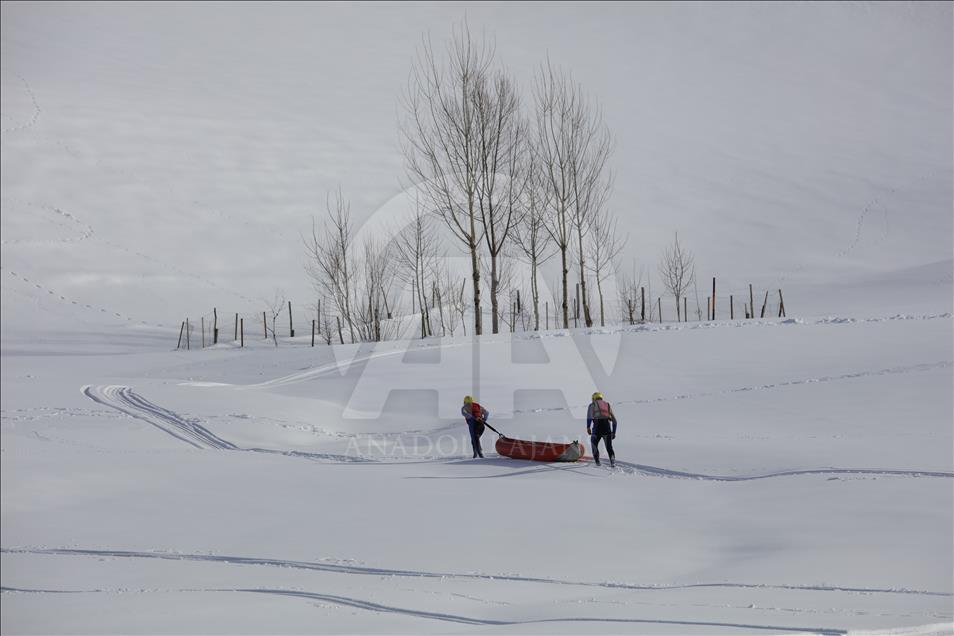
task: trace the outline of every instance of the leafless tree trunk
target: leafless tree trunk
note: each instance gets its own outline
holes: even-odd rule
[[[612,139],[599,110],[588,103],[579,84],[572,81],[566,74],[547,63],[540,71],[536,87],[536,130],[534,148],[550,191],[550,211],[547,227],[561,254],[564,329],[569,327],[567,292],[568,252],[574,242],[579,268],[585,326],[592,326],[586,285],[586,256],[584,240],[589,230],[592,217],[605,205],[611,185],[607,163],[612,147]]]
[[[419,205],[410,224],[398,233],[394,240],[394,253],[403,281],[411,286],[421,313],[421,327],[420,332],[422,339],[432,333],[428,301],[427,297],[433,286],[431,275],[435,268],[436,256],[434,252],[435,244],[435,232],[429,217],[423,208]]]
[[[677,313],[677,322],[682,320],[681,315],[681,300],[695,279],[694,262],[693,255],[679,244],[677,231],[673,244],[667,248],[659,264],[659,274],[666,289],[675,297]]]
[[[277,320],[286,306],[286,298],[281,290],[275,289],[273,296],[273,300],[266,302],[267,308],[266,310],[271,320],[271,334],[275,348],[278,346],[277,339]]]
[[[599,302],[600,316],[600,327],[605,326],[605,313],[603,287],[603,283],[606,279],[615,269],[615,263],[626,242],[626,238],[619,235],[617,219],[609,214],[605,209],[601,209],[592,218],[591,250],[592,254],[589,267],[596,279]]]
[[[532,159],[529,166],[530,171],[525,192],[525,212],[515,234],[515,243],[529,261],[531,268],[531,296],[534,320],[534,331],[540,331],[539,295],[539,282],[538,278],[539,268],[554,255],[552,248],[552,237],[546,228],[547,210],[550,190],[542,178],[542,172]]]
[[[471,257],[475,335],[482,334],[481,315],[479,245],[482,238],[479,225],[478,193],[480,173],[479,132],[479,118],[476,112],[475,91],[487,83],[493,59],[493,50],[485,41],[474,42],[465,25],[455,32],[446,48],[447,60],[441,60],[429,40],[424,43],[412,72],[405,102],[407,116],[403,126],[404,147],[408,176],[415,182],[425,198],[427,207],[440,217]]]
[[[492,333],[498,333],[500,314],[498,295],[501,280],[499,258],[506,247],[522,214],[522,200],[527,178],[526,126],[519,113],[520,104],[514,83],[503,73],[498,73],[493,77],[486,77],[476,83],[473,93],[473,108],[476,119],[478,170],[476,194],[483,237],[490,257],[490,292],[492,311]]]
[[[350,213],[350,207],[339,189],[327,199],[328,220],[323,224],[323,231],[319,233],[317,221],[313,219],[311,236],[305,240],[307,256],[306,271],[319,295],[331,297],[339,314],[345,321],[348,326],[352,342],[357,342],[352,300],[354,289],[353,273],[354,269],[354,254]]]

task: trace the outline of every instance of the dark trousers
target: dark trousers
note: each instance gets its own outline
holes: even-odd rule
[[[473,421],[468,421],[468,425],[473,452],[473,457],[483,457],[480,441],[480,438],[484,431],[484,426],[482,423]]]
[[[603,440],[611,462],[615,460],[615,455],[612,443],[612,433],[609,421],[599,420],[595,420],[593,428],[593,433],[591,436],[591,444],[593,456],[595,461],[599,462],[599,441]]]

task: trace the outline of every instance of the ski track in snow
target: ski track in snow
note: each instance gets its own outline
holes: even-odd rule
[[[189,420],[169,410],[154,404],[135,393],[130,387],[118,385],[88,386],[82,387],[81,392],[96,403],[115,409],[131,417],[142,420],[152,425],[195,448],[263,453],[338,463],[381,463],[374,459],[358,456],[323,453],[311,453],[302,451],[239,447],[219,437],[195,421]],[[749,476],[727,476],[681,471],[619,461],[614,472],[632,475],[724,482],[739,482],[807,475],[834,475],[843,474],[914,477],[954,478],[954,473],[937,471],[852,468],[827,468],[792,470]],[[475,479],[512,476],[525,473],[526,464],[519,463],[514,466],[519,470],[495,475],[485,475],[465,477],[434,477],[434,479]],[[424,463],[440,463],[459,460],[459,457],[424,459]],[[550,464],[537,464],[531,465],[545,470]],[[407,461],[398,463],[420,463],[420,458],[414,458],[419,461]]]
[[[81,392],[96,403],[113,408],[134,418],[142,420],[156,427],[170,435],[198,449],[209,449],[277,454],[296,457],[343,462],[365,462],[370,461],[362,458],[331,454],[310,453],[299,451],[287,451],[271,449],[239,447],[219,437],[195,421],[190,421],[169,410],[156,405],[136,394],[130,387],[115,385],[83,386]]]
[[[832,628],[765,625],[760,624],[639,618],[577,617],[513,620],[487,619],[387,605],[356,598],[291,589],[263,588],[184,588],[172,590],[135,590],[140,593],[155,592],[198,593],[245,593],[283,596],[330,603],[336,605],[392,615],[398,615],[467,625],[486,626],[510,626],[557,623],[594,623],[671,625],[744,629],[785,633],[797,632],[839,636],[848,634],[848,630]],[[80,594],[103,593],[128,593],[129,590],[116,591],[99,589],[85,590],[63,590],[19,588],[2,586],[0,590],[3,594]]]

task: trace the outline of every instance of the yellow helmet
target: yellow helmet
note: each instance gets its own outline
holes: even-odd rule
[[[600,392],[594,392],[592,395],[592,400],[603,399],[603,394]]]
[[[469,395],[468,395],[464,397],[464,405],[468,405],[473,403],[473,397]]]

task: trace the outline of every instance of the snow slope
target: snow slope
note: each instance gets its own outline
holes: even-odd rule
[[[339,182],[358,216],[376,223],[403,205],[396,102],[422,31],[441,38],[464,12],[460,5],[147,4],[3,3],[2,8],[0,227],[0,576],[2,633],[817,633],[952,634],[954,616],[954,341],[952,255],[952,12],[950,3],[698,4],[478,4],[465,7],[472,28],[494,31],[499,55],[524,79],[546,55],[571,68],[601,100],[617,137],[615,205],[638,263],[650,269],[674,230],[696,252],[702,287],[719,275],[720,320],[311,348],[307,335],[272,345],[254,333],[245,343],[172,352],[180,319],[209,311],[257,313],[279,284],[300,307],[310,298],[297,237]],[[474,461],[457,410],[462,394],[475,393],[502,432],[541,439],[584,439],[582,409],[598,387],[619,415],[618,466],[523,463],[495,456],[491,431],[483,437],[487,459]],[[784,287],[788,318],[729,320],[723,299],[746,297],[750,281],[759,293]]]

